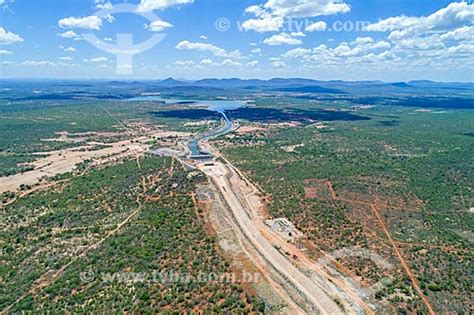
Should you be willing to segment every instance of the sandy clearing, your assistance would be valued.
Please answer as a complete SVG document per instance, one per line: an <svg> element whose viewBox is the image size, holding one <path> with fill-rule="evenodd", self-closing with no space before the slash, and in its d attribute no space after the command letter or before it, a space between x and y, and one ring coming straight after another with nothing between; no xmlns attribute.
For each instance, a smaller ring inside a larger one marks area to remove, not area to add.
<svg viewBox="0 0 474 315"><path fill-rule="evenodd" d="M185 127L196 126L202 126L209 125L214 123L214 121L208 120L204 120L202 121L192 122L188 122L184 124Z"/></svg>
<svg viewBox="0 0 474 315"><path fill-rule="evenodd" d="M193 133L186 132L168 131L163 131L152 134L152 137L157 138L167 138L171 137L178 138L186 138L191 136L192 134Z"/></svg>
<svg viewBox="0 0 474 315"><path fill-rule="evenodd" d="M49 152L38 152L34 155L46 155L29 164L36 166L34 170L5 177L1 177L0 186L0 193L8 191L17 191L22 184L32 186L38 183L42 177L47 176L49 177L73 171L76 167L76 165L86 160L94 160L113 155L124 153L131 155L143 153L148 147L145 143L152 139L144 138L137 139L121 141L109 144L109 147L97 150L91 150L92 146L84 146Z"/></svg>
<svg viewBox="0 0 474 315"><path fill-rule="evenodd" d="M139 137L106 144L94 141L81 146L59 150L44 152L36 152L31 154L39 157L36 161L26 164L35 166L35 169L27 172L16 174L6 177L0 177L0 193L8 191L17 191L22 184L30 186L38 184L41 178L45 176L49 177L73 171L78 164L91 159L94 166L106 163L129 156L135 156L140 155L149 149L153 140L171 138L186 139L193 134L187 132L167 131L156 131ZM67 132L57 132L58 138L48 140L53 141L63 141L68 142L78 140L81 138L68 138L72 135L88 136L101 135L105 137L112 137L118 135L125 135L128 133L115 133L111 132L101 133L91 132L71 134ZM103 145L108 147L95 150L93 147L99 145Z"/></svg>
<svg viewBox="0 0 474 315"><path fill-rule="evenodd" d="M101 137L108 138L125 135L129 135L128 134L127 132L83 132L71 133L67 131L61 131L59 132L55 132L55 133L58 137L59 138L42 139L42 141L47 141L70 142L76 142L78 138L79 139L86 139L89 137L97 136Z"/></svg>
<svg viewBox="0 0 474 315"><path fill-rule="evenodd" d="M304 143L300 144L288 146L285 146L281 147L282 150L288 153L293 153L297 150L296 149L306 146L305 145Z"/></svg>
<svg viewBox="0 0 474 315"><path fill-rule="evenodd" d="M284 128L289 128L287 127L293 128L297 128L302 126L303 125L301 122L295 121L289 121L291 122L273 123L268 124L269 127Z"/></svg>
<svg viewBox="0 0 474 315"><path fill-rule="evenodd" d="M236 131L238 135L239 134L248 134L258 132L266 132L267 130L267 129L262 127L256 126L242 126Z"/></svg>

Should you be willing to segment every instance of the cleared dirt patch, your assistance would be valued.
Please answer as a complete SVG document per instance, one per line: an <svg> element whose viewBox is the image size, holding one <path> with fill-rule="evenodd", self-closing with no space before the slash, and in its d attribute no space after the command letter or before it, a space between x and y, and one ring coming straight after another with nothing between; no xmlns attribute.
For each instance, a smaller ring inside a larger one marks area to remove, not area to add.
<svg viewBox="0 0 474 315"><path fill-rule="evenodd" d="M328 187L327 182L326 180L318 179L313 179L309 180L306 180L304 183L305 198L308 199L315 199L330 200L332 196Z"/></svg>
<svg viewBox="0 0 474 315"><path fill-rule="evenodd" d="M237 130L237 134L241 135L248 134L253 134L259 132L266 132L267 130L267 129L262 127L256 126L242 126Z"/></svg>
<svg viewBox="0 0 474 315"><path fill-rule="evenodd" d="M305 144L296 144L298 145L284 146L282 147L282 151L283 150L288 153L293 153L299 148L301 148L305 146Z"/></svg>

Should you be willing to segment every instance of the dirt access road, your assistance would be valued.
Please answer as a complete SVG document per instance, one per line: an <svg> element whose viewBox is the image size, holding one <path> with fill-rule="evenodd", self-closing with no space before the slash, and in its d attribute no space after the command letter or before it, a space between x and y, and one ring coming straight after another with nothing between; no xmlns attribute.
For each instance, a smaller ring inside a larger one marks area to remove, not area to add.
<svg viewBox="0 0 474 315"><path fill-rule="evenodd" d="M236 194L228 178L230 176L237 176L227 167L221 163L216 163L212 166L208 166L200 165L199 168L211 179L213 183L219 190L232 213L239 227L245 236L265 260L295 288L306 302L310 310L320 314L333 314L356 313L355 311L349 310L342 310L340 306L317 284L306 274L299 269L276 249L270 241L256 227L258 223L255 218L251 218L249 214L251 211L245 207Z"/></svg>

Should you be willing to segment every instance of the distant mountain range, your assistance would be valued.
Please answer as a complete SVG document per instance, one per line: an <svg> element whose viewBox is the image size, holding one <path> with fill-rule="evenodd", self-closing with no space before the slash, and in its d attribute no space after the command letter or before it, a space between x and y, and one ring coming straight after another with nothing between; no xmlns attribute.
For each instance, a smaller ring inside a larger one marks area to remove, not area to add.
<svg viewBox="0 0 474 315"><path fill-rule="evenodd" d="M52 85L64 88L69 87L68 93L73 92L77 89L85 89L94 94L106 91L110 94L119 95L126 89L128 94L139 95L143 93L167 93L176 96L192 96L209 94L238 95L250 93L308 94L308 98L313 94L336 95L343 98L345 94L371 94L377 94L381 95L390 94L404 94L409 95L414 94L435 95L442 96L451 91L456 91L463 95L474 97L474 83L450 82L438 82L426 80L416 80L405 82L386 82L377 80L367 81L346 81L338 80L326 81L302 78L274 78L269 80L229 78L224 79L208 78L194 81L182 79L169 78L162 80L107 81L67 80L0 80L0 88L4 87L9 88L11 84L17 82L22 86L33 84L35 88Z"/></svg>
<svg viewBox="0 0 474 315"><path fill-rule="evenodd" d="M0 80L0 90L3 86L9 91L12 86L18 87L23 93L12 95L6 92L3 98L14 100L80 100L101 99L122 100L147 95L183 99L195 99L211 97L238 98L250 95L264 95L292 97L303 99L309 99L326 100L331 102L337 100L342 101L346 100L359 104L379 104L389 95L396 95L404 105L423 107L429 102L429 106L439 108L473 108L474 92L474 83L438 82L423 80L404 82L360 81L324 81L301 78L274 78L269 80L251 79L247 80L235 78L223 79L210 78L194 81L178 80L171 77L164 80L123 81L68 81L64 80L26 81ZM53 92L51 86L57 87ZM52 91L47 93L41 91Z"/></svg>
<svg viewBox="0 0 474 315"><path fill-rule="evenodd" d="M116 81L108 82L107 85L115 87L129 86L136 87L172 88L183 87L203 87L221 89L258 89L294 93L333 93L337 94L342 93L356 89L386 89L398 91L407 90L415 90L421 88L445 88L449 89L470 90L474 89L474 83L439 82L423 80L404 82L363 81L343 81L339 80L329 81L322 81L310 79L298 78L274 78L269 80L232 78L222 79L209 78L195 81L187 81L177 80L173 78L168 78L164 80L152 81L138 81L128 82Z"/></svg>

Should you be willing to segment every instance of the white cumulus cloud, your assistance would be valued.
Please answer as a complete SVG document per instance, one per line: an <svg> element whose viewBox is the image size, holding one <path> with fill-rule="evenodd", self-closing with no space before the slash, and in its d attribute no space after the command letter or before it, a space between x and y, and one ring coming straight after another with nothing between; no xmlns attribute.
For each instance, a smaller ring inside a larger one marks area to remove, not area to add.
<svg viewBox="0 0 474 315"><path fill-rule="evenodd" d="M77 38L78 36L78 34L71 30L61 33L57 34L61 37L66 38Z"/></svg>
<svg viewBox="0 0 474 315"><path fill-rule="evenodd" d="M65 63L61 61L59 62L55 62L47 60L29 60L19 63L15 63L18 65L28 67L73 67L76 65L68 63Z"/></svg>
<svg viewBox="0 0 474 315"><path fill-rule="evenodd" d="M0 44L8 45L11 44L24 41L22 37L18 35L8 31L1 27L0 28Z"/></svg>
<svg viewBox="0 0 474 315"><path fill-rule="evenodd" d="M204 59L202 60L201 60L200 64L203 65L212 65L215 63L210 59Z"/></svg>
<svg viewBox="0 0 474 315"><path fill-rule="evenodd" d="M176 61L176 63L175 64L179 66L191 66L195 64L195 62L191 60L185 60L183 61Z"/></svg>
<svg viewBox="0 0 474 315"><path fill-rule="evenodd" d="M346 13L350 11L350 6L344 2L339 0L268 0L263 4L250 6L245 9L245 13L254 15L256 18L247 20L242 23L242 29L248 31L252 30L260 33L267 32L275 32L280 31L286 18L300 18L332 15L342 13ZM313 31L326 29L324 22L318 22L313 25L308 26L308 31Z"/></svg>
<svg viewBox="0 0 474 315"><path fill-rule="evenodd" d="M59 45L58 48L65 51L66 52L74 52L77 50L73 47L65 47L61 45Z"/></svg>
<svg viewBox="0 0 474 315"><path fill-rule="evenodd" d="M99 1L98 3L96 0L96 9L99 10L103 9L108 10L109 10L113 9L113 5L110 1L108 2Z"/></svg>
<svg viewBox="0 0 474 315"><path fill-rule="evenodd" d="M324 16L350 12L351 8L348 4L342 1L330 0L268 0L264 5L265 9L271 10L272 14L279 16L290 17L305 17Z"/></svg>
<svg viewBox="0 0 474 315"><path fill-rule="evenodd" d="M200 61L200 66L209 66L220 67L229 66L231 67L242 66L242 64L233 60L229 59L226 59L221 62L216 62L210 59L204 59Z"/></svg>
<svg viewBox="0 0 474 315"><path fill-rule="evenodd" d="M344 42L338 44L335 48L330 48L325 45L320 45L314 48L298 48L290 50L283 54L282 57L286 59L299 59L306 62L318 63L331 62L333 63L338 62L343 63L349 60L353 61L362 58L369 58L366 56L374 56L390 52L391 44L385 41L376 41L370 37L359 37L350 43ZM383 56L389 56L385 54Z"/></svg>
<svg viewBox="0 0 474 315"><path fill-rule="evenodd" d="M254 68L259 66L259 61L257 60L252 61L249 62L244 66Z"/></svg>
<svg viewBox="0 0 474 315"><path fill-rule="evenodd" d="M224 66L241 66L241 63L234 61L230 59L227 59L223 61L221 65Z"/></svg>
<svg viewBox="0 0 474 315"><path fill-rule="evenodd" d="M287 66L285 62L281 61L273 61L271 64L272 68L286 68Z"/></svg>
<svg viewBox="0 0 474 315"><path fill-rule="evenodd" d="M174 27L173 26L173 25L165 21L159 20L158 20L151 22L149 25L145 25L145 28L149 29L151 31L156 32L160 32L168 28Z"/></svg>
<svg viewBox="0 0 474 315"><path fill-rule="evenodd" d="M432 64L445 65L463 62L467 64L473 61L472 55L469 55L471 46L474 40L474 4L464 1L460 2L453 2L429 15L423 16L398 16L390 17L369 25L366 27L366 31L383 32L389 32L387 40L391 42L391 49L390 53L402 57L404 62L418 66ZM378 47L386 48L389 44L385 41L370 45Z"/></svg>
<svg viewBox="0 0 474 315"><path fill-rule="evenodd" d="M287 52L282 55L283 58L292 59L302 58L303 57L309 55L312 51L312 49L302 48L296 48Z"/></svg>
<svg viewBox="0 0 474 315"><path fill-rule="evenodd" d="M107 62L108 59L105 57L95 57L97 58L88 59L84 59L84 62L95 63L103 62Z"/></svg>
<svg viewBox="0 0 474 315"><path fill-rule="evenodd" d="M281 34L277 34L265 39L263 42L268 45L272 46L283 45L281 44L292 45L298 45L302 44L302 41L298 38L287 33L279 33ZM302 34L298 34L296 35L300 35Z"/></svg>
<svg viewBox="0 0 474 315"><path fill-rule="evenodd" d="M275 32L280 30L284 23L284 19L282 17L266 15L262 17L257 19L251 19L244 21L242 25L242 29L246 31L253 31L261 33L268 32Z"/></svg>
<svg viewBox="0 0 474 315"><path fill-rule="evenodd" d="M81 17L72 17L61 19L58 23L61 28L81 28L95 30L100 30L100 29L102 25L102 21L99 17L92 15L93 16Z"/></svg>
<svg viewBox="0 0 474 315"><path fill-rule="evenodd" d="M474 27L472 26L464 26L445 33L440 36L441 41L442 40L446 40L465 41L474 41Z"/></svg>
<svg viewBox="0 0 474 315"><path fill-rule="evenodd" d="M194 3L194 0L141 0L138 7L137 11L140 12L148 12L154 10L163 10L169 7L186 4L190 4Z"/></svg>
<svg viewBox="0 0 474 315"><path fill-rule="evenodd" d="M177 44L176 48L180 50L192 50L210 52L214 55L218 57L231 58L237 59L238 58L243 58L239 50L236 50L228 52L224 49L208 43L192 42L185 40Z"/></svg>
<svg viewBox="0 0 474 315"><path fill-rule="evenodd" d="M366 26L366 31L373 31L382 32L391 31L389 38L394 39L399 39L422 34L428 32L449 31L464 26L474 24L474 4L470 4L466 2L454 2L443 8L428 16L414 17L401 16L391 17Z"/></svg>

